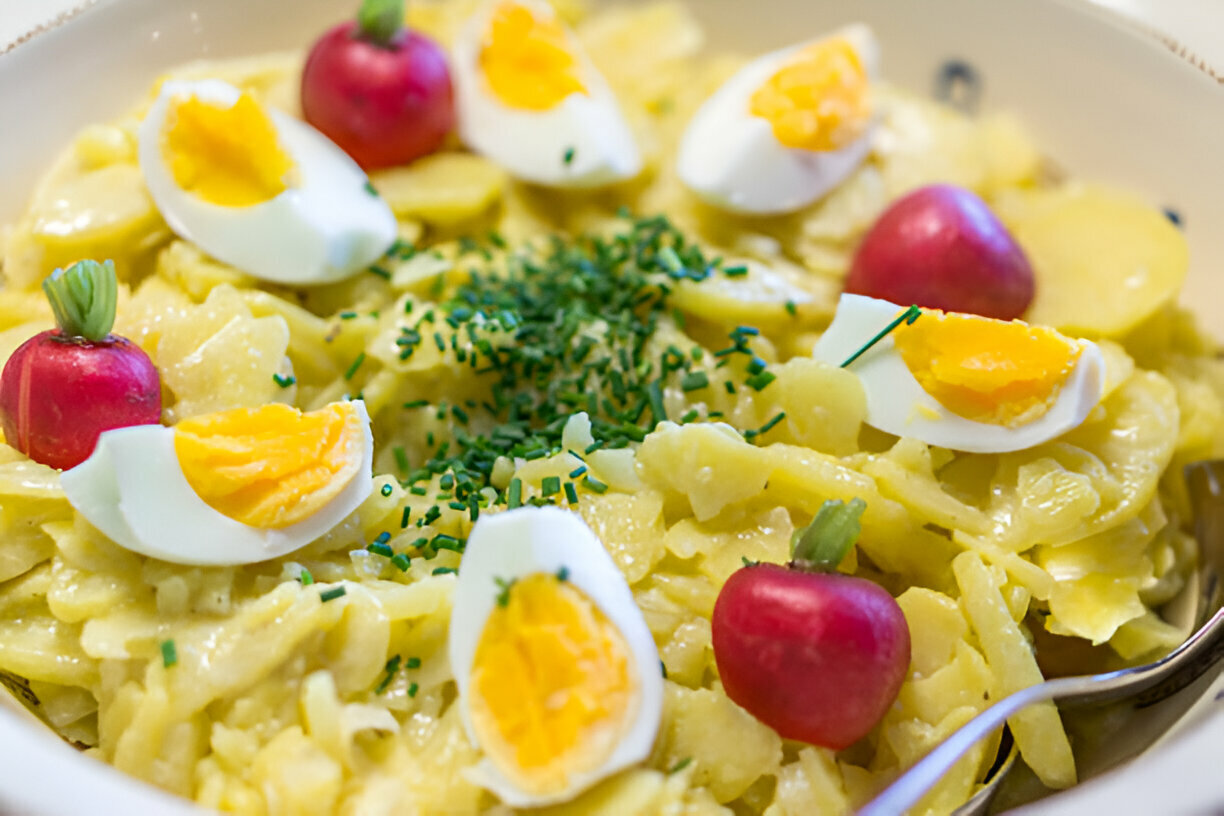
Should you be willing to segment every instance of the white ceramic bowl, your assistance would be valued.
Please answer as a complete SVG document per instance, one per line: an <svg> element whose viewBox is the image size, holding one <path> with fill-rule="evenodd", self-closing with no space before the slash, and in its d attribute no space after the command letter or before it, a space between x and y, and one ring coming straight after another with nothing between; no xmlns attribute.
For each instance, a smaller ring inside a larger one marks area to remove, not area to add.
<svg viewBox="0 0 1224 816"><path fill-rule="evenodd" d="M712 47L759 53L795 39L795 31L821 31L858 18L872 25L882 42L887 78L918 91L932 90L950 60L972 68L983 107L1018 111L1049 156L1078 176L1123 183L1182 214L1192 254L1192 270L1183 298L1224 336L1224 290L1212 273L1224 267L1224 234L1215 225L1224 215L1224 156L1218 145L1224 129L1224 90L1210 72L1151 35L1082 0L856 0L850 3L827 0L688 0L706 25ZM291 10L280 0L98 0L0 53L0 224L19 214L37 177L82 125L110 118L133 103L160 71L192 58L237 56L303 46L331 24L352 13L352 0L294 0ZM1214 759L1224 750L1223 681L1205 678L1170 701L1147 711L1113 751L1129 756L1177 722L1171 737L1127 768L1039 804L1041 813L1081 813L1093 810L1126 813L1220 812L1224 791ZM40 727L0 691L0 814L186 814L201 811L84 758Z"/></svg>

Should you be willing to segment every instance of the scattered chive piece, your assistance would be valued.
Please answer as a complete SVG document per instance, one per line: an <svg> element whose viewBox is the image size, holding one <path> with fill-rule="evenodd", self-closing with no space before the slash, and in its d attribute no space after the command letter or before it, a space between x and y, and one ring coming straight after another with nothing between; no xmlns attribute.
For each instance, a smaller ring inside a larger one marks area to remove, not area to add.
<svg viewBox="0 0 1224 816"><path fill-rule="evenodd" d="M541 487L542 495L546 497L554 495L560 492L561 488L560 483L560 478L556 476L550 476L544 478L541 483Z"/></svg>
<svg viewBox="0 0 1224 816"><path fill-rule="evenodd" d="M585 476L582 482L583 486L592 491L601 494L605 493L608 489L608 485L597 480L589 476Z"/></svg>
<svg viewBox="0 0 1224 816"><path fill-rule="evenodd" d="M394 557L395 553L389 545L377 542L371 542L366 549L371 553L385 557L389 559Z"/></svg>
<svg viewBox="0 0 1224 816"><path fill-rule="evenodd" d="M785 308L788 314L793 317L797 316L797 306L794 301L788 300L785 304Z"/></svg>
<svg viewBox="0 0 1224 816"><path fill-rule="evenodd" d="M341 585L325 590L320 593L320 600L325 603L336 599L342 597L346 594L346 588L342 583Z"/></svg>
<svg viewBox="0 0 1224 816"><path fill-rule="evenodd" d="M566 482L564 485L564 491L569 504L577 504L579 500L576 489L573 482Z"/></svg>
<svg viewBox="0 0 1224 816"><path fill-rule="evenodd" d="M567 566L563 566L558 569L556 573L556 577L559 582L564 582L568 581L569 575L569 570Z"/></svg>
<svg viewBox="0 0 1224 816"><path fill-rule="evenodd" d="M408 669L418 669L421 665L421 659L418 657L409 657L404 665Z"/></svg>
<svg viewBox="0 0 1224 816"><path fill-rule="evenodd" d="M419 686L417 682L413 682L409 684L408 693L408 697L415 697L419 690Z"/></svg>
<svg viewBox="0 0 1224 816"><path fill-rule="evenodd" d="M508 606L511 589L515 583L516 579L507 580L496 576L493 580L499 589L496 599L498 606L504 608Z"/></svg>
<svg viewBox="0 0 1224 816"><path fill-rule="evenodd" d="M693 757L685 757L677 762L668 770L668 774L675 774L687 768L693 761Z"/></svg>
<svg viewBox="0 0 1224 816"><path fill-rule="evenodd" d="M393 453L397 467L401 473L407 473L410 469L410 464L405 449L401 446L393 446Z"/></svg>
<svg viewBox="0 0 1224 816"><path fill-rule="evenodd" d="M411 514L411 507L406 505L403 509L401 520L401 529L405 528L408 526Z"/></svg>
<svg viewBox="0 0 1224 816"><path fill-rule="evenodd" d="M415 495L420 496L425 496L427 493L427 488L422 485L415 485L410 488L410 492Z"/></svg>
<svg viewBox="0 0 1224 816"><path fill-rule="evenodd" d="M921 309L916 305L912 305L841 364L841 368L846 368L904 322L908 326L916 321L922 314Z"/></svg>
<svg viewBox="0 0 1224 816"><path fill-rule="evenodd" d="M314 579L311 573L307 569L303 568L298 579L303 586L308 586L314 584Z"/></svg>
<svg viewBox="0 0 1224 816"><path fill-rule="evenodd" d="M403 403L402 407L405 409L413 409L427 406L429 404L427 400L419 399Z"/></svg>
<svg viewBox="0 0 1224 816"><path fill-rule="evenodd" d="M743 265L736 265L738 266L728 267L723 270L725 275L729 277L742 277L747 275L748 271L748 267Z"/></svg>
<svg viewBox="0 0 1224 816"><path fill-rule="evenodd" d="M432 575L456 574L458 570L454 568L448 567L439 567L432 570Z"/></svg>
<svg viewBox="0 0 1224 816"><path fill-rule="evenodd" d="M509 484L507 500L507 508L512 509L520 507L522 503L522 483L520 478L513 478Z"/></svg>
<svg viewBox="0 0 1224 816"><path fill-rule="evenodd" d="M724 382L724 390L729 394L733 395L736 393L736 389L735 385L732 381L728 380Z"/></svg>
<svg viewBox="0 0 1224 816"><path fill-rule="evenodd" d="M390 533L386 531L382 531L376 536L374 540L376 543L385 544L389 542L390 538Z"/></svg>
<svg viewBox="0 0 1224 816"><path fill-rule="evenodd" d="M366 358L365 352L360 352L344 375L345 381L350 381L354 377L358 370L364 362Z"/></svg>
<svg viewBox="0 0 1224 816"><path fill-rule="evenodd" d="M567 166L573 163L576 151L574 147L568 147L563 154L563 163Z"/></svg>
<svg viewBox="0 0 1224 816"><path fill-rule="evenodd" d="M384 668L385 676L375 689L375 694L383 694L400 668L401 657L397 655L387 661Z"/></svg>
<svg viewBox="0 0 1224 816"><path fill-rule="evenodd" d="M767 363L759 357L753 355L747 366L747 371L753 375L759 374L765 370L767 366Z"/></svg>
<svg viewBox="0 0 1224 816"><path fill-rule="evenodd" d="M708 375L702 371L695 371L687 374L681 381L681 387L683 391L688 392L708 387L709 383Z"/></svg>
<svg viewBox="0 0 1224 816"><path fill-rule="evenodd" d="M283 376L278 373L275 373L272 378L277 385L282 388L288 388L296 383L296 379L293 375Z"/></svg>
<svg viewBox="0 0 1224 816"><path fill-rule="evenodd" d="M757 391L761 391L776 379L776 375L768 371L763 371L745 380L746 384Z"/></svg>
<svg viewBox="0 0 1224 816"><path fill-rule="evenodd" d="M663 403L660 384L661 383L657 380L651 382L647 388L647 396L649 401L649 405L655 424L662 422L667 420L667 414Z"/></svg>
<svg viewBox="0 0 1224 816"><path fill-rule="evenodd" d="M695 408L691 409L681 416L680 420L681 424L687 424L692 422L699 418L700 412Z"/></svg>
<svg viewBox="0 0 1224 816"><path fill-rule="evenodd" d="M585 465L581 465L573 470L574 471L569 472L568 477L572 479L575 479L581 476L587 472L587 468Z"/></svg>
<svg viewBox="0 0 1224 816"><path fill-rule="evenodd" d="M170 668L177 664L177 648L174 640L170 639L161 642L160 647L163 660L163 667Z"/></svg>
<svg viewBox="0 0 1224 816"><path fill-rule="evenodd" d="M756 566L761 562L755 561L750 559L745 556L741 556L741 561L744 567L751 567Z"/></svg>
<svg viewBox="0 0 1224 816"><path fill-rule="evenodd" d="M406 572L410 566L410 557L403 553L398 553L390 559L392 564L402 572Z"/></svg>
<svg viewBox="0 0 1224 816"><path fill-rule="evenodd" d="M380 196L377 190L369 180L367 179L364 184L363 187L366 193L372 196L376 197Z"/></svg>
<svg viewBox="0 0 1224 816"><path fill-rule="evenodd" d="M666 680L668 675L665 663L660 659L660 666L662 677Z"/></svg>
<svg viewBox="0 0 1224 816"><path fill-rule="evenodd" d="M379 266L376 265L369 267L368 271L373 274L386 280L390 280L392 276L389 270Z"/></svg>
<svg viewBox="0 0 1224 816"><path fill-rule="evenodd" d="M380 490L380 494L384 497L389 497L393 493L394 489L391 483L385 483Z"/></svg>

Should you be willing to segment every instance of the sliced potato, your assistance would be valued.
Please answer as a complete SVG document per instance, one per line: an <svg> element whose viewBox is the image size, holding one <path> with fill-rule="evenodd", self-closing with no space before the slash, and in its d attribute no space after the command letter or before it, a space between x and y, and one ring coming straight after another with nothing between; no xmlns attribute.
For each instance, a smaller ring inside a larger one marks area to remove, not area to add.
<svg viewBox="0 0 1224 816"><path fill-rule="evenodd" d="M371 182L398 217L411 217L437 226L451 226L479 216L495 204L502 196L507 180L506 172L491 162L473 154L446 152L423 157L408 166L372 173Z"/></svg>
<svg viewBox="0 0 1224 816"><path fill-rule="evenodd" d="M1189 264L1188 248L1182 233L1158 210L1132 194L1097 186L1072 186L1053 191L1018 194L1001 203L1000 214L1030 258L1036 277L1036 296L1026 319L1070 332L1115 337L1135 327L1174 297L1185 280Z"/></svg>

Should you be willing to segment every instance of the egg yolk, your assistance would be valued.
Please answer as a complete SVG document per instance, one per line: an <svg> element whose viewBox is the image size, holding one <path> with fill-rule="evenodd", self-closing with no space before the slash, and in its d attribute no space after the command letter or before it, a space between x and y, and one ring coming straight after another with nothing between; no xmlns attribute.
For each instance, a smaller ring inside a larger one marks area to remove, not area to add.
<svg viewBox="0 0 1224 816"><path fill-rule="evenodd" d="M566 32L558 20L537 18L527 6L514 2L502 2L494 10L480 56L481 68L491 90L508 107L541 112L553 108L574 93L587 93L579 77L577 61L569 49Z"/></svg>
<svg viewBox="0 0 1224 816"><path fill-rule="evenodd" d="M350 402L340 402L306 414L282 403L232 410L184 420L175 426L175 447L179 465L190 486L204 502L223 515L255 528L281 529L308 518L332 500L357 476L363 459L364 421Z"/></svg>
<svg viewBox="0 0 1224 816"><path fill-rule="evenodd" d="M469 709L477 736L491 762L525 791L542 796L564 790L571 774L595 770L610 757L637 705L638 693L632 657L623 636L579 589L551 574L537 573L516 581L502 597L485 625L473 660Z"/></svg>
<svg viewBox="0 0 1224 816"><path fill-rule="evenodd" d="M805 48L752 94L750 112L769 121L776 139L785 146L815 151L826 151L840 149L863 135L870 119L869 79L856 49L845 37L834 37L813 44Z"/></svg>
<svg viewBox="0 0 1224 816"><path fill-rule="evenodd" d="M1049 411L1083 351L1079 344L1049 328L1031 326L1020 321L1002 321L973 315L923 310L921 319L897 328L893 335L896 350L922 388L950 412L975 421L1015 428L1036 420Z"/></svg>
<svg viewBox="0 0 1224 816"><path fill-rule="evenodd" d="M294 162L280 145L274 124L264 109L246 92L231 106L220 105L191 96L173 101L167 117L168 127L164 132L162 143L163 155L178 186L212 204L229 207L251 206L273 198L289 188Z"/></svg>

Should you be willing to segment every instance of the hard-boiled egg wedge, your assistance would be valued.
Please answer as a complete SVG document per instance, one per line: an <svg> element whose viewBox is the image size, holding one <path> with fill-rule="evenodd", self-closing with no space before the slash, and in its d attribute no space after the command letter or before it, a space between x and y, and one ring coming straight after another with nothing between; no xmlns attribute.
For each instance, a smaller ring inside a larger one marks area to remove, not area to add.
<svg viewBox="0 0 1224 816"><path fill-rule="evenodd" d="M216 258L261 279L288 284L320 284L340 279L364 268L383 255L396 238L396 221L390 209L373 191L359 166L331 141L305 123L277 111L265 109L248 94L219 80L165 82L139 129L139 161L150 194L171 229Z"/></svg>
<svg viewBox="0 0 1224 816"><path fill-rule="evenodd" d="M92 455L80 465L61 474L61 484L72 506L97 528L128 550L169 562L199 565L237 565L262 561L292 552L326 533L356 509L371 492L372 442L367 411L362 401L338 402L307 414L278 403L185 419L172 428L156 425L135 426L103 432Z"/></svg>
<svg viewBox="0 0 1224 816"><path fill-rule="evenodd" d="M500 0L487 4L459 33L452 53L460 136L469 147L496 162L522 181L557 187L598 187L638 175L642 166L639 151L607 83L582 51L576 37L564 27L548 4L537 0Z"/></svg>
<svg viewBox="0 0 1224 816"><path fill-rule="evenodd" d="M458 687L462 718L470 739L484 752L484 759L470 772L473 779L512 807L529 807L567 800L604 777L648 757L661 717L663 685L655 643L621 573L594 534L576 514L550 507L529 507L481 517L469 537L455 590L449 636L449 657Z"/></svg>
<svg viewBox="0 0 1224 816"><path fill-rule="evenodd" d="M891 434L916 438L933 445L968 452L1005 452L1033 447L1079 426L1104 395L1104 357L1096 343L1067 337L1049 328L967 314L923 310L911 324L904 322L848 366L861 380L867 396L867 423ZM814 357L839 366L905 312L905 308L887 301L859 295L842 294L834 321L814 348Z"/></svg>
<svg viewBox="0 0 1224 816"><path fill-rule="evenodd" d="M738 72L701 106L679 145L678 172L683 183L713 206L747 214L775 214L789 212L810 204L846 178L871 152L873 124L871 85L878 73L878 47L870 29L857 23L817 40L781 49L756 59Z"/></svg>

